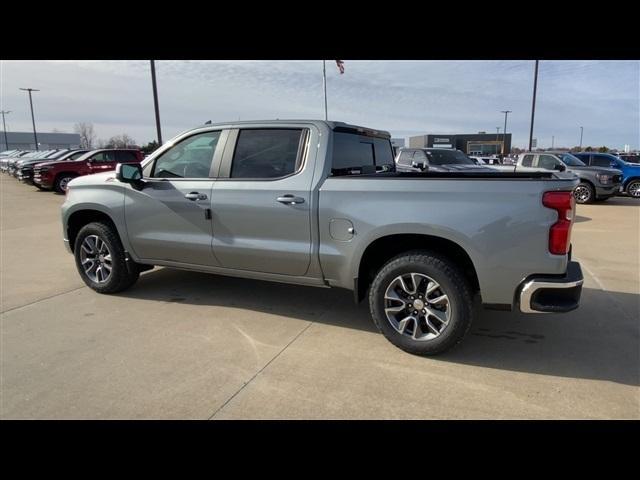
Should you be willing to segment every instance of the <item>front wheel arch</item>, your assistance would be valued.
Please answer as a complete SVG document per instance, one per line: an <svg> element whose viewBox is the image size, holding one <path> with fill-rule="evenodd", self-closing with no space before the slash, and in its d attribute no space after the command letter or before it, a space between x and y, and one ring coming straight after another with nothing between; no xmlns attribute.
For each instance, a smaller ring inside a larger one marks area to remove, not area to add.
<svg viewBox="0 0 640 480"><path fill-rule="evenodd" d="M87 224L95 222L100 222L109 225L118 236L122 243L122 236L118 230L112 218L107 214L98 210L85 209L73 212L68 218L66 223L67 237L72 253L73 253L76 238L80 230Z"/></svg>

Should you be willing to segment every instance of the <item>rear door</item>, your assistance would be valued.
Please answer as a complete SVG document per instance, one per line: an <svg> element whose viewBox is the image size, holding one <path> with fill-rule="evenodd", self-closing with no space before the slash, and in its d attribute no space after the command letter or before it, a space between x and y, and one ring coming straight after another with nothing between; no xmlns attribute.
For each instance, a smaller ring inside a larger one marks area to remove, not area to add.
<svg viewBox="0 0 640 480"><path fill-rule="evenodd" d="M227 134L226 130L209 130L195 133L184 137L150 163L146 164L143 169L144 185L139 191L128 184L125 188L125 215L128 238L135 254L142 259L157 260L195 265L215 266L219 265L212 251L211 197L215 174Z"/></svg>
<svg viewBox="0 0 640 480"><path fill-rule="evenodd" d="M303 276L308 270L311 258L311 190L313 166L308 157L311 136L318 144L318 135L314 127L290 126L236 129L231 132L224 152L219 176L213 186L212 199L213 233L213 250L222 267L234 269L295 276Z"/></svg>

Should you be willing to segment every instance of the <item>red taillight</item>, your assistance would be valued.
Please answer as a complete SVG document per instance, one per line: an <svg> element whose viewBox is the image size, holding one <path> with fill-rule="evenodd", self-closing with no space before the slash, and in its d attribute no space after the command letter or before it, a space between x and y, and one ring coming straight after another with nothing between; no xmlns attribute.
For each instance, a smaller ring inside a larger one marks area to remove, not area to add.
<svg viewBox="0 0 640 480"><path fill-rule="evenodd" d="M542 201L544 206L556 210L559 219L551 227L549 233L549 252L553 254L563 255L568 253L570 245L571 228L573 221L575 209L575 201L572 192L565 191L544 192Z"/></svg>

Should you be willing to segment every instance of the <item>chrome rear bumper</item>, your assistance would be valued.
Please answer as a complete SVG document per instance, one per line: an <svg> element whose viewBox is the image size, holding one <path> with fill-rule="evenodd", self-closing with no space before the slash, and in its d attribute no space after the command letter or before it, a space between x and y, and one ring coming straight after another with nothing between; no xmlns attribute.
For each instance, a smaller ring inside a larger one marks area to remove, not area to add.
<svg viewBox="0 0 640 480"><path fill-rule="evenodd" d="M525 281L522 286L519 297L520 311L524 313L564 313L578 308L584 279L579 262L569 262L566 274L562 277L535 276Z"/></svg>

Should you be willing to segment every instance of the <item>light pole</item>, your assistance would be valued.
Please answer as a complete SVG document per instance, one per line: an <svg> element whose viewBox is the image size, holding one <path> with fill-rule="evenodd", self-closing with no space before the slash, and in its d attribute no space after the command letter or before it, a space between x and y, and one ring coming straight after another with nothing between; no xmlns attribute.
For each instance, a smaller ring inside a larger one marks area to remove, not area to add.
<svg viewBox="0 0 640 480"><path fill-rule="evenodd" d="M580 145L579 143L580 150L582 150L583 134L583 126L580 126L581 133L580 134Z"/></svg>
<svg viewBox="0 0 640 480"><path fill-rule="evenodd" d="M28 91L31 111L32 120L34 137L35 141L35 148L37 152L39 150L37 136L34 116L32 98L32 92L35 91L41 91L36 89L30 88L20 88L20 90L27 91Z"/></svg>
<svg viewBox="0 0 640 480"><path fill-rule="evenodd" d="M155 67L155 61L151 59L150 63L152 80L153 95L154 99L154 104L156 121L157 135L159 147L163 144L162 140L160 120L159 107L157 89Z"/></svg>
<svg viewBox="0 0 640 480"><path fill-rule="evenodd" d="M496 137L496 145L499 141L499 131L501 127L497 126L496 128L497 132ZM496 146L497 148L497 145Z"/></svg>
<svg viewBox="0 0 640 480"><path fill-rule="evenodd" d="M504 128L503 133L503 137L502 154L504 155L505 151L504 153L506 143L506 139L507 121L507 117L509 113L512 113L512 111L506 110L507 111L502 111L500 112L505 114Z"/></svg>
<svg viewBox="0 0 640 480"><path fill-rule="evenodd" d="M535 61L534 82L533 93L532 106L531 121L530 130L529 147L529 151L531 151L532 147L534 120L535 109L536 97L537 86L538 70L539 61L537 60Z"/></svg>
<svg viewBox="0 0 640 480"><path fill-rule="evenodd" d="M552 136L552 145L551 147L553 150L554 146L554 136Z"/></svg>
<svg viewBox="0 0 640 480"><path fill-rule="evenodd" d="M0 112L2 115L3 127L5 143L6 150L9 150L7 132L5 120L5 115L11 113L11 111L2 111Z"/></svg>

